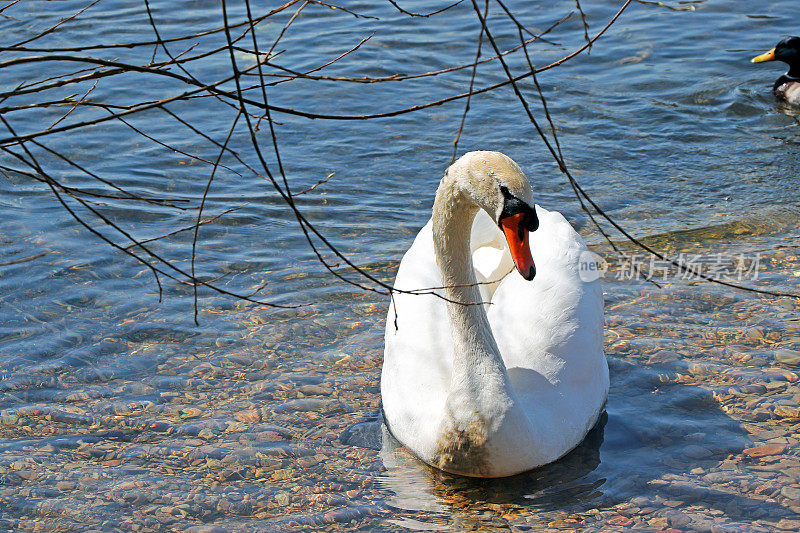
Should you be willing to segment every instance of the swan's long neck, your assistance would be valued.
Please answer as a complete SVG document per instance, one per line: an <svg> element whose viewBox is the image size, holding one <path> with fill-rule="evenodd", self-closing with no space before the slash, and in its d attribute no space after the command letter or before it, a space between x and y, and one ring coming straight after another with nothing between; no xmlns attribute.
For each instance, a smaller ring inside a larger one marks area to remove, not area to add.
<svg viewBox="0 0 800 533"><path fill-rule="evenodd" d="M507 373L495 341L478 288L472 262L470 244L471 229L478 207L446 177L438 189L433 209L432 222L433 237L437 264L441 272L445 295L450 300L447 304L453 347L453 370L451 393L452 401L466 401L480 410L499 397L505 399L508 385Z"/></svg>

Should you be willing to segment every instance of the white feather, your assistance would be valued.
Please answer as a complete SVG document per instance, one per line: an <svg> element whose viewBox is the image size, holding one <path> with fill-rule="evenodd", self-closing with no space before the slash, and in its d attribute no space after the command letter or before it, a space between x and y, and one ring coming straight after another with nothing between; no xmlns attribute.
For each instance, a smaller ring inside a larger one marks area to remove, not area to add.
<svg viewBox="0 0 800 533"><path fill-rule="evenodd" d="M488 303L485 307L491 331L483 335L478 323L472 331L454 333L445 301L433 295L395 294L387 316L381 390L385 418L393 436L425 462L443 468L439 455L448 429L464 430L466 422L476 417L488 424L481 465L459 467L455 473L485 477L507 476L554 461L578 445L600 415L608 394L608 369L603 350L603 300L599 281L582 281L577 261L587 249L583 241L561 214L535 206L540 223L538 230L530 234L530 245L537 271L534 281L526 281L515 270L501 231L485 211L479 211L472 224L470 244L473 266L478 282L499 281L491 285L480 285L480 296ZM394 288L405 291L442 286L443 280L436 259L431 220L422 229L401 261ZM459 333L471 339L477 355L473 357L471 344L464 357L454 358L454 336ZM497 369L481 360L480 350L499 351L502 362Z"/></svg>

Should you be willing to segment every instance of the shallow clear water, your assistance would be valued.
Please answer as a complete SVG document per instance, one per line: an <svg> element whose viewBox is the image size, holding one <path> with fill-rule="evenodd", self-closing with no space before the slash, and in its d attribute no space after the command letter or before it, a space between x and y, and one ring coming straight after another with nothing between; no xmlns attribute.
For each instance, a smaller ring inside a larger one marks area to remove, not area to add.
<svg viewBox="0 0 800 533"><path fill-rule="evenodd" d="M199 327L193 322L191 289L165 280L162 302L148 269L80 229L43 184L9 172L0 186L0 423L0 527L10 529L61 528L184 529L201 525L260 530L311 528L429 530L561 528L740 530L797 529L800 506L799 383L792 356L800 347L797 300L750 294L668 275L662 286L623 278L624 264L592 228L508 88L475 97L458 150L499 149L514 157L530 176L539 204L563 212L610 265L606 281L606 347L613 382L605 421L579 448L554 465L506 480L474 481L433 472L385 440L381 451L342 443L341 432L376 415L386 298L338 282L319 265L289 213L267 183L228 157L214 180L204 214L242 206L200 229L198 273L235 292L258 292L268 302L309 305L279 312L200 292ZM540 76L569 166L597 202L634 234L668 253L760 257L759 278L745 284L800 293L797 247L800 130L792 110L777 106L768 90L781 71L775 64L751 65L748 59L795 30L796 9L790 2L696 1L692 12L635 3L588 54ZM297 201L303 211L333 243L372 274L390 283L403 252L428 216L436 185L448 162L463 107L463 100L388 119L331 122L276 115L282 157L292 189L303 190L333 172L333 177ZM377 29L375 36L352 55L322 71L328 75L374 76L431 71L471 62L478 25L468 4L428 19L404 17L385 4L360 2L347 7L382 19L361 19L317 5L308 5L280 43L280 64L307 70L334 58ZM189 200L186 207L197 208L211 167L147 140L117 122L41 139L48 147L140 194ZM464 92L469 84L469 69L438 77L380 84L292 81L269 89L270 104L327 114L356 114L398 109ZM145 11L140 3L105 0L42 41L51 47L152 39ZM192 225L197 211L103 199L102 212L142 239ZM19 42L85 6L79 2L23 2L1 13L2 43ZM176 82L131 73L99 83L92 97L120 104L166 97L186 89ZM130 123L167 144L213 161L219 150L158 110L131 116ZM153 5L163 38L220 26L219 4L200 1L180 10L158 1ZM236 112L211 97L172 104L170 109L219 141L224 139ZM537 64L546 64L581 45L583 33L578 19L564 23L533 49ZM546 8L513 1L514 10L533 28L542 29L574 8L572 1ZM64 114L61 108L5 113L17 133L41 131ZM75 187L105 190L41 149L31 147L54 176ZM69 70L45 63L0 70L0 92L26 79ZM192 234L183 231L152 246L182 268L188 268ZM231 67L224 53L190 65L192 74L205 81L226 77ZM598 30L618 7L617 2L585 2L591 30ZM74 53L143 63L140 49ZM290 16L283 13L257 26L260 39L272 40ZM258 162L243 128L230 143L251 166ZM498 15L492 19L502 48L516 45L514 34ZM503 80L494 63L480 67L477 87ZM56 97L88 91L90 83L51 92ZM218 33L203 40L197 51L224 44ZM77 117L103 116L103 110L78 111ZM407 9L431 9L420 2L406 2Z"/></svg>

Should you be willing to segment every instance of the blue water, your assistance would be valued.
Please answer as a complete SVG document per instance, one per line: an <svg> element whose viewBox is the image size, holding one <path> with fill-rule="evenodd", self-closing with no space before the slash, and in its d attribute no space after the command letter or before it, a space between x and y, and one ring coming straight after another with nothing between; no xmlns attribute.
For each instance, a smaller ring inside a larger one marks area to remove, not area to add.
<svg viewBox="0 0 800 533"><path fill-rule="evenodd" d="M752 485L717 487L691 469L712 470L756 441L743 427L748 418L723 412L711 393L763 381L776 347L797 347L797 303L678 280L661 289L645 282L606 279L608 346L613 388L603 434L554 467L509 481L471 485L417 465L390 466L375 452L341 444L339 432L376 413L386 297L339 282L319 264L292 215L267 181L227 154L214 177L203 212L204 219L238 208L199 229L196 274L234 293L252 293L268 302L303 308L277 311L199 289L199 326L194 323L192 289L162 276L162 294L146 266L103 243L74 221L45 185L22 174L5 171L0 188L0 338L0 528L107 526L120 515L129 526L182 528L202 523L255 530L336 521L355 529L411 527L409 520L458 528L542 525L578 512L633 502L652 518L665 498L723 510L722 527L741 528L757 519L777 521L793 514L791 500L752 500ZM796 293L800 131L796 111L777 105L769 91L783 65L748 63L787 34L796 33L797 8L789 2L678 2L692 11L634 3L590 51L538 76L570 170L598 204L635 235L670 252L764 254L764 275L746 284ZM459 100L390 118L329 121L274 113L280 155L291 189L298 192L334 175L296 201L302 212L346 257L389 284L403 252L428 218L435 188L449 161L465 100ZM89 198L104 215L141 240L192 226L219 148L156 108L125 119L163 146L114 121L38 138L47 148L139 195L171 199L181 209L127 200ZM382 2L355 2L346 6L372 20L314 4L306 6L275 48L274 62L300 72L325 64L375 32L359 49L315 74L358 78L423 73L472 62L479 26L468 2L429 18L409 18ZM541 206L562 211L600 253L609 254L508 87L475 96L457 150L501 149L525 168ZM463 93L469 85L470 68L437 76L379 83L295 79L266 88L271 105L321 114L356 115L398 110ZM143 3L105 0L27 47L52 48L153 40ZM133 72L101 79L89 95L96 102L122 106L179 95L188 87L175 79ZM21 42L85 7L84 3L26 1L0 13L0 46ZM152 2L162 39L221 27L220 5L198 1L184 4ZM218 142L224 142L237 110L208 95L167 104L168 109ZM530 48L535 64L547 64L583 45L583 25L576 15ZM45 170L63 184L105 194L115 192L38 146L27 144ZM0 68L0 93L23 82L75 72L85 65L63 61ZM540 31L575 8L572 1L545 6L516 1L507 3L527 26ZM68 111L64 106L5 112L3 116L19 134L43 131ZM152 249L183 270L190 269L191 231L152 242ZM223 51L185 65L191 74L206 84L231 75L230 57ZM93 87L94 80L0 101L0 108L82 95ZM150 62L154 47L62 52L137 64ZM171 53L193 55L225 45L223 33L169 44ZM248 165L264 174L242 120L228 144ZM516 32L493 3L488 21L501 49L518 44ZM592 35L620 8L616 1L583 2ZM299 3L255 27L262 50L277 36ZM282 445L280 469L291 471L285 479L256 474L277 441ZM497 62L479 66L476 88L505 80ZM272 172L279 176L266 122L261 122L257 139ZM123 247L131 243L68 199L79 215ZM59 126L108 115L96 107L75 109ZM527 79L520 84L541 120L536 90ZM687 383L693 363L713 369L702 379ZM2 50L0 62L44 52ZM518 52L507 57L514 73L528 67ZM767 331L767 341L741 337L752 326ZM195 506L183 513L158 510L184 500ZM142 482L148 495L134 498L124 484ZM414 1L400 5L421 13L439 6ZM670 361L650 362L659 349L677 353ZM253 64L253 54L235 53L240 68ZM242 21L244 6L230 6L231 21ZM221 474L238 460L244 466L233 478ZM266 408L257 422L239 413ZM74 478L74 489L53 488L66 477ZM25 169L4 152L0 164ZM756 470L740 473L749 483L757 481ZM301 458L324 456L308 467ZM324 404L301 403L318 396ZM483 57L494 54L484 41ZM16 464L29 457L37 466Z"/></svg>

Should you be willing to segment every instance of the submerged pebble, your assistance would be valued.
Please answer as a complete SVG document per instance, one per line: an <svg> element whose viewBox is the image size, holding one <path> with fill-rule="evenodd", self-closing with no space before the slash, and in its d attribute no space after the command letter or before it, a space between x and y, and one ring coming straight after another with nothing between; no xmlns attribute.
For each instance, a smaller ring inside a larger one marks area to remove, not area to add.
<svg viewBox="0 0 800 533"><path fill-rule="evenodd" d="M775 351L775 358L778 362L789 365L796 366L800 366L800 351L789 349L783 348Z"/></svg>

